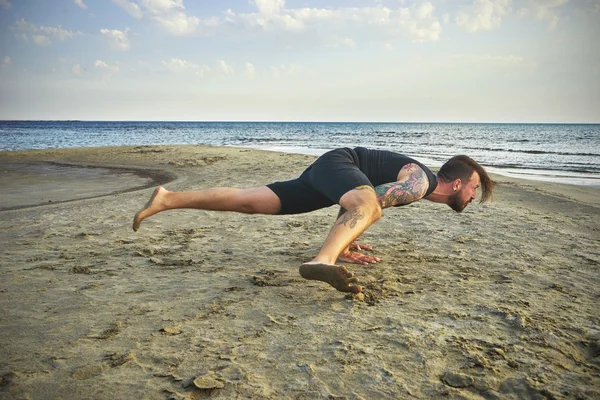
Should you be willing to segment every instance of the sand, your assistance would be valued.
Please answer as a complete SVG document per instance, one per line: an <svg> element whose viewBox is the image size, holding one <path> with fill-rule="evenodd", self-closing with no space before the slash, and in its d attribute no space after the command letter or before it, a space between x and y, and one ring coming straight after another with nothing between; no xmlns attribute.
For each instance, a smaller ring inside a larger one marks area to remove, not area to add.
<svg viewBox="0 0 600 400"><path fill-rule="evenodd" d="M263 216L190 210L168 211L146 220L137 234L131 230L132 217L151 195L156 181L175 191L217 186L245 187L295 177L314 157L235 148L196 146L146 146L0 153L2 193L0 227L0 399L199 399L203 398L302 399L334 398L363 399L447 398L466 399L600 399L600 189L499 178L494 202L469 206L461 215L446 206L422 201L406 207L384 210L384 218L363 235L361 242L371 244L382 262L371 266L343 264L360 277L365 296L344 295L323 283L301 279L297 268L315 254L339 211L335 207L299 216Z"/></svg>

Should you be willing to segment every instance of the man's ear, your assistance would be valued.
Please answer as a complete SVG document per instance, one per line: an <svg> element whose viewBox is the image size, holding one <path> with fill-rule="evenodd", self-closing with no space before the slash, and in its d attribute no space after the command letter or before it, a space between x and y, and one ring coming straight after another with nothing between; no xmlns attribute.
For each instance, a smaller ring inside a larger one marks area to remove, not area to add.
<svg viewBox="0 0 600 400"><path fill-rule="evenodd" d="M462 183L461 179L456 179L455 181L454 179L452 186L454 191L456 192L460 190L462 186Z"/></svg>

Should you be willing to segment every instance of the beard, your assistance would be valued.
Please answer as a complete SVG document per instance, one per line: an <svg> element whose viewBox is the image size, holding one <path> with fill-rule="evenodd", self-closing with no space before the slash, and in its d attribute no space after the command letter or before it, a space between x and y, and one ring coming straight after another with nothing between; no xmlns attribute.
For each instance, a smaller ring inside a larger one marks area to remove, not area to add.
<svg viewBox="0 0 600 400"><path fill-rule="evenodd" d="M461 191L460 191L456 193L455 193L450 196L449 197L447 205L455 211L459 213L463 211L469 203L470 202L466 202L462 203L459 195Z"/></svg>

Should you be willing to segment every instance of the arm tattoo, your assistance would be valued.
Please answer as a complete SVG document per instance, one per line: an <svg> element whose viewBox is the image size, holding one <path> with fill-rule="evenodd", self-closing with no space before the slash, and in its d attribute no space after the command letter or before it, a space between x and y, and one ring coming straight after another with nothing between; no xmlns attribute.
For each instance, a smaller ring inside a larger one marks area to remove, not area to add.
<svg viewBox="0 0 600 400"><path fill-rule="evenodd" d="M382 208L400 205L406 205L422 198L425 194L429 185L427 176L423 170L417 164L408 164L401 169L408 172L406 178L400 181L385 184L375 187L377 197Z"/></svg>
<svg viewBox="0 0 600 400"><path fill-rule="evenodd" d="M349 226L353 230L356 226L357 222L365 217L365 216L360 210L356 208L343 214L339 222L337 222L337 225L342 225Z"/></svg>

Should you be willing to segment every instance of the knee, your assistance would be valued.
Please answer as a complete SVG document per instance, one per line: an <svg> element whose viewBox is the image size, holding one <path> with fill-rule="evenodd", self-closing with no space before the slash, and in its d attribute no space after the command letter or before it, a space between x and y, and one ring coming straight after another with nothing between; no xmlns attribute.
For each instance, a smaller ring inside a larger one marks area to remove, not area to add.
<svg viewBox="0 0 600 400"><path fill-rule="evenodd" d="M235 203L237 203L236 211L248 214L254 214L259 213L259 203L250 196L245 196L240 193L235 200Z"/></svg>
<svg viewBox="0 0 600 400"><path fill-rule="evenodd" d="M378 220L382 218L383 214L382 208L378 201L375 206L376 207L375 216L375 220Z"/></svg>
<svg viewBox="0 0 600 400"><path fill-rule="evenodd" d="M374 192L366 191L360 191L354 190L344 195L340 200L340 204L345 210L350 210L359 208L373 223L378 220L383 216L381 205L380 205Z"/></svg>
<svg viewBox="0 0 600 400"><path fill-rule="evenodd" d="M381 207L377 201L367 201L356 204L355 209L359 210L370 222L372 224L378 221L383 215Z"/></svg>
<svg viewBox="0 0 600 400"><path fill-rule="evenodd" d="M238 211L247 214L253 214L257 213L256 208L253 204L246 202L239 204L239 208Z"/></svg>
<svg viewBox="0 0 600 400"><path fill-rule="evenodd" d="M281 203L278 197L269 189L266 187L243 189L236 191L234 201L236 205L235 210L247 214L276 214L281 208Z"/></svg>
<svg viewBox="0 0 600 400"><path fill-rule="evenodd" d="M375 222L382 218L383 215L381 206L380 205L377 201L373 202L369 202L361 207L366 210L365 211L370 217L373 222Z"/></svg>

